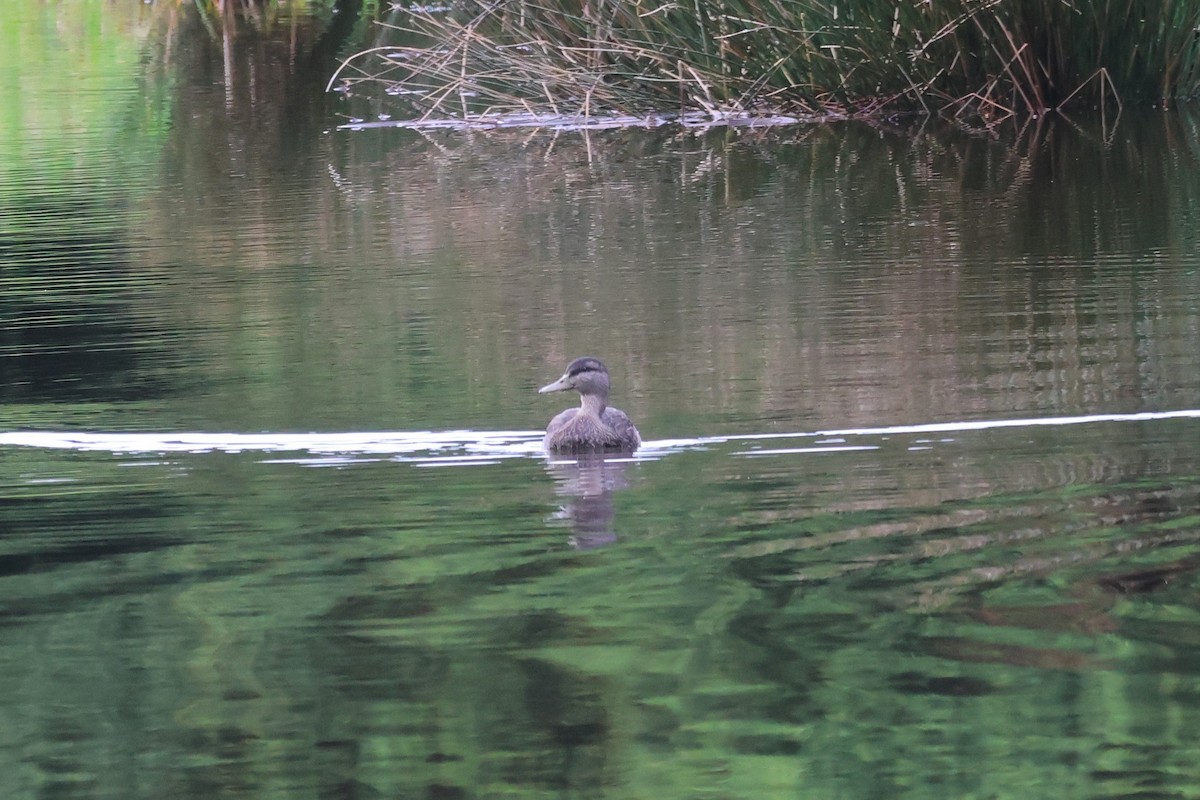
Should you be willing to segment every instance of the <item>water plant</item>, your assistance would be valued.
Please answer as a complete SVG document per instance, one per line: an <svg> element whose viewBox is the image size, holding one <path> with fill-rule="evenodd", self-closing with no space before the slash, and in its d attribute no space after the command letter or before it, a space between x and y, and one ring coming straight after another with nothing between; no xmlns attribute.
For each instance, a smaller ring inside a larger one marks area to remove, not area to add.
<svg viewBox="0 0 1200 800"><path fill-rule="evenodd" d="M381 86L425 117L500 117L513 114L579 115L699 112L714 118L762 115L858 116L905 109L937 111L986 123L1083 101L1104 105L1135 100L1165 102L1196 94L1200 85L1200 3L1188 0L721 0L458 0L450 6L411 6L383 24L397 35L395 45L386 41L347 60L329 83L350 91L364 83Z"/></svg>

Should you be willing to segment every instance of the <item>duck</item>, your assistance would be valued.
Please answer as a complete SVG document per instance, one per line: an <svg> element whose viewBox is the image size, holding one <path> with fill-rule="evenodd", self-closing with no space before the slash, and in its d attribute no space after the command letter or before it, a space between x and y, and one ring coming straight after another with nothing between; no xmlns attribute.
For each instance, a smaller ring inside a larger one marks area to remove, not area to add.
<svg viewBox="0 0 1200 800"><path fill-rule="evenodd" d="M607 405L610 388L610 376L604 364L595 357L586 356L572 360L559 379L539 389L539 394L573 390L580 394L581 407L564 410L553 418L547 428L543 443L545 449L552 452L633 452L641 445L641 437L633 422L623 411Z"/></svg>

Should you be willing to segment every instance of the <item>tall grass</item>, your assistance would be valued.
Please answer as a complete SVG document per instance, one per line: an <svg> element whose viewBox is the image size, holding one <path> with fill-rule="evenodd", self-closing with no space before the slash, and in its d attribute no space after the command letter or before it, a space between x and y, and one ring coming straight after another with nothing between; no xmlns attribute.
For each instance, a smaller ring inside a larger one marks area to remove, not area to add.
<svg viewBox="0 0 1200 800"><path fill-rule="evenodd" d="M1167 101L1200 91L1200 2L1190 0L691 0L457 0L449 10L413 9L392 25L417 46L380 46L348 60L334 78L346 87L372 81L409 100L419 112L434 116L513 113L590 114L701 111L715 115L750 114L860 115L899 109L935 110L992 121L1018 113L1035 113L1071 102Z"/></svg>

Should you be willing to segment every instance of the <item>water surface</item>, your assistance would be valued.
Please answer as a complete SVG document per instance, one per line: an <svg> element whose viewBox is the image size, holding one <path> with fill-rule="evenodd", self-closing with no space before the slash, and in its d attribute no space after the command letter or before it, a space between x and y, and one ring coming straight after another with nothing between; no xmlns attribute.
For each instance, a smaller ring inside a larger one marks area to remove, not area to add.
<svg viewBox="0 0 1200 800"><path fill-rule="evenodd" d="M1190 797L1199 781L1200 309L1197 131L1189 114L1062 120L986 138L931 123L923 129L840 125L770 131L436 132L337 129L355 109L306 78L322 29L306 16L205 36L193 11L152 9L91 32L126 59L75 57L51 10L23 3L29 41L82 67L77 82L28 95L26 117L6 117L0 192L0 454L0 754L10 797ZM585 352L609 362L616 404L636 418L648 445L633 459L546 459L538 431L569 399L535 392ZM63 138L61 108L73 108L82 135Z"/></svg>

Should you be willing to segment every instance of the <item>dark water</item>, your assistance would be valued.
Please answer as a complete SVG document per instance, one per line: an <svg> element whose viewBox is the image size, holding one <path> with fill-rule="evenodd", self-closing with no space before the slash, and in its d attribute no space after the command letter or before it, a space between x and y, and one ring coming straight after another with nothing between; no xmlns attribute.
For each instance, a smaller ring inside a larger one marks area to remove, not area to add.
<svg viewBox="0 0 1200 800"><path fill-rule="evenodd" d="M941 127L896 130L849 124L778 131L435 132L337 130L351 104L321 95L313 59L329 30L301 14L206 28L191 5L104 11L82 39L70 13L28 2L17 19L27 51L4 63L70 68L70 80L28 91L3 129L0 199L0 756L7 797L617 797L1193 797L1200 782L1200 135L1188 112L1053 120L988 138ZM535 393L581 353L603 356L614 374L614 402L636 418L648 444L635 459L564 464L541 455L538 430L571 398Z"/></svg>

